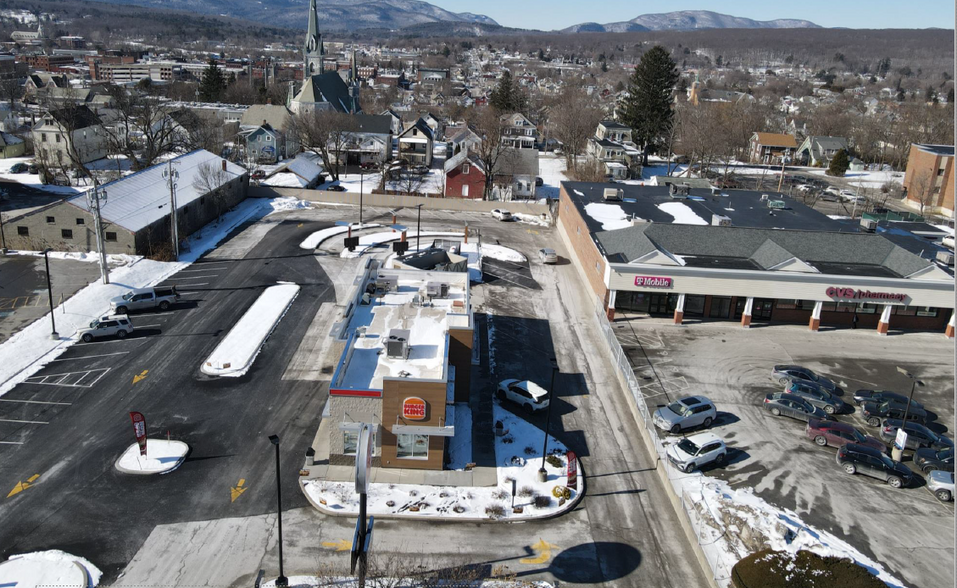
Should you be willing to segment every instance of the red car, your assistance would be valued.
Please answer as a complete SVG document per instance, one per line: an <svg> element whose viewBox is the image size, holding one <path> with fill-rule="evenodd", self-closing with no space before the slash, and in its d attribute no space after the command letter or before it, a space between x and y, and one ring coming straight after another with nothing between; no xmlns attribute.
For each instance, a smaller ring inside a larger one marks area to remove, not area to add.
<svg viewBox="0 0 957 588"><path fill-rule="evenodd" d="M265 178L267 173L263 170L255 170L251 175L251 179L256 180L260 180Z"/></svg>
<svg viewBox="0 0 957 588"><path fill-rule="evenodd" d="M886 447L884 443L875 437L864 435L849 424L837 421L810 419L806 427L806 436L822 447L827 446L840 447L848 443L854 443L875 449L886 454Z"/></svg>

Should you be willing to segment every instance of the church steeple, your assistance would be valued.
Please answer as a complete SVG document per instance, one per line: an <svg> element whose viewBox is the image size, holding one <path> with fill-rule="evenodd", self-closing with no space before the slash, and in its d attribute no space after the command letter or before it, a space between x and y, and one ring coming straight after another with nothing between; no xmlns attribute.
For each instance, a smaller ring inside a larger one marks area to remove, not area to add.
<svg viewBox="0 0 957 588"><path fill-rule="evenodd" d="M324 50L322 38L319 29L317 10L315 0L310 0L308 16L307 31L303 52L304 60L304 80L312 75L317 75L322 73Z"/></svg>

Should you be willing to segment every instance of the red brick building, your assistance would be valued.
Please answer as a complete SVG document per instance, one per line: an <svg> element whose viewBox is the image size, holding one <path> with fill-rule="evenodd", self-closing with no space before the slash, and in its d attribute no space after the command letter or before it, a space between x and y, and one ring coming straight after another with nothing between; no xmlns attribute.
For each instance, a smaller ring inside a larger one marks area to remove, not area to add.
<svg viewBox="0 0 957 588"><path fill-rule="evenodd" d="M473 154L466 150L459 153L447 161L445 166L446 180L445 197L454 198L483 199L484 189L486 178L484 167L479 159Z"/></svg>
<svg viewBox="0 0 957 588"><path fill-rule="evenodd" d="M953 218L954 214L954 145L945 145L912 144L903 185L907 193L907 204L913 208L920 209L923 203L923 212L944 214Z"/></svg>

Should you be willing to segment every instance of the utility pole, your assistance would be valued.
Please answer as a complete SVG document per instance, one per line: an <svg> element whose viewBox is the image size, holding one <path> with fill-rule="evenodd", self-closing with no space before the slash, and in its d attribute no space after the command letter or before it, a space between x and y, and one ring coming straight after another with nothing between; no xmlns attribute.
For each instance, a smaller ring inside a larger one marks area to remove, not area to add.
<svg viewBox="0 0 957 588"><path fill-rule="evenodd" d="M7 249L5 241L5 237L3 227L3 215L0 211L0 254L7 254Z"/></svg>
<svg viewBox="0 0 957 588"><path fill-rule="evenodd" d="M163 171L163 176L167 181L170 192L170 203L171 209L170 213L171 233L173 253L173 259L178 261L179 253L177 211L175 195L176 188L178 184L179 172L173 168L173 160L169 160L167 169Z"/></svg>
<svg viewBox="0 0 957 588"><path fill-rule="evenodd" d="M777 190L777 192L781 193L784 178L785 174L785 169L786 161L785 157L782 157L782 164L781 173Z"/></svg>
<svg viewBox="0 0 957 588"><path fill-rule="evenodd" d="M546 462L548 441L552 407L554 401L555 383L555 377L559 370L556 357L551 357L550 361L552 369L550 388L548 392L548 399L549 403L546 411L546 420L543 450L542 463L541 467L538 471L538 478L541 483L547 482L547 471L545 467Z"/></svg>
<svg viewBox="0 0 957 588"><path fill-rule="evenodd" d="M88 192L88 205L93 212L95 233L96 238L101 276L103 284L109 284L109 271L106 256L100 207L101 205L101 200L106 201L108 196L106 189L99 189L96 177L93 175L93 187L92 194Z"/></svg>

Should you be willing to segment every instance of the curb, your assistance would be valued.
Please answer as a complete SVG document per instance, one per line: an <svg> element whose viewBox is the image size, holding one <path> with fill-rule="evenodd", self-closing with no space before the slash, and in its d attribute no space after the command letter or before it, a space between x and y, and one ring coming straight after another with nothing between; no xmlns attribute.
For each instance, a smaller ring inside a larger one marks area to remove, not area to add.
<svg viewBox="0 0 957 588"><path fill-rule="evenodd" d="M585 477L580 459L576 458L578 467L579 485L582 490L576 490L575 496L564 504L559 511L540 516L517 516L509 518L496 519L485 517L420 516L415 513L403 514L390 513L380 514L371 514L378 519L401 520L423 520L456 523L512 523L551 519L564 515L573 509L584 496L585 484ZM342 512L330 509L313 500L305 488L305 481L300 477L299 484L300 488L309 503L321 513L327 516L344 517L355 517L355 513L347 512Z"/></svg>
<svg viewBox="0 0 957 588"><path fill-rule="evenodd" d="M122 456L118 457L114 463L116 470L122 473L130 475L146 476L151 475L161 475L169 473L179 468L184 462L191 452L191 449L187 443L178 440L170 442L183 445L186 449L183 455L173 466L168 469L160 471L150 471L132 470L123 467L118 463Z"/></svg>

